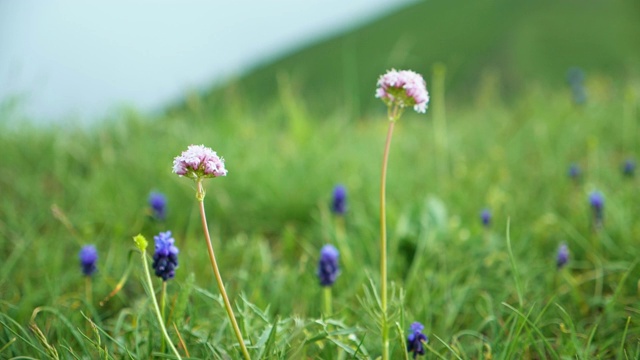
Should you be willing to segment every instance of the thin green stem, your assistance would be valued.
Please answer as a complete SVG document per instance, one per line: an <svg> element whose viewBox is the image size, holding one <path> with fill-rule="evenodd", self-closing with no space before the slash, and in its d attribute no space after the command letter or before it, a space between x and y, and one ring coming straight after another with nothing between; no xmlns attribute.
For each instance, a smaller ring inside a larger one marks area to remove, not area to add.
<svg viewBox="0 0 640 360"><path fill-rule="evenodd" d="M86 301L89 306L92 306L93 302L92 301L92 280L91 276L85 276L85 283Z"/></svg>
<svg viewBox="0 0 640 360"><path fill-rule="evenodd" d="M178 359L182 359L179 353L173 344L166 329L160 309L158 304L157 299L153 290L153 285L151 277L149 270L145 252L141 251L142 260L147 282L149 289L149 293L152 299L155 314L160 325L163 334L169 346Z"/></svg>
<svg viewBox="0 0 640 360"><path fill-rule="evenodd" d="M387 252L386 207L386 179L388 159L390 147L395 121L398 115L398 107L395 107L393 111L390 110L389 117L390 119L384 151L381 177L380 200L380 257L381 288L382 326L383 351L382 356L382 360L388 360L389 352L389 337L388 324L387 301Z"/></svg>
<svg viewBox="0 0 640 360"><path fill-rule="evenodd" d="M165 313L166 293L166 281L163 281L162 286L161 294L160 303L161 316L163 320L163 323L166 323ZM161 344L161 352L164 353L166 347L166 343L163 337Z"/></svg>
<svg viewBox="0 0 640 360"><path fill-rule="evenodd" d="M92 296L92 280L91 276L85 276L85 293L87 305L90 309L93 307ZM91 328L91 326L90 321L87 325L87 334L90 334Z"/></svg>
<svg viewBox="0 0 640 360"><path fill-rule="evenodd" d="M332 291L330 286L326 286L323 290L324 294L324 316L330 316L332 313Z"/></svg>
<svg viewBox="0 0 640 360"><path fill-rule="evenodd" d="M245 359L250 360L250 356L243 339L242 334L236 320L220 274L214 252L206 219L204 204L204 191L201 180L197 180L197 199L198 199L203 228L206 240L210 260L214 273L218 287L224 302L225 308Z"/></svg>

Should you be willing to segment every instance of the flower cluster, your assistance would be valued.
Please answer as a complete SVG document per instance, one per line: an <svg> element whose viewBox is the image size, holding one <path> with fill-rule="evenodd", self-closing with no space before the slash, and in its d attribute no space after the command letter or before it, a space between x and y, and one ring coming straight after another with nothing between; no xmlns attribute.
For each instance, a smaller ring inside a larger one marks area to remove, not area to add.
<svg viewBox="0 0 640 360"><path fill-rule="evenodd" d="M171 231L160 232L157 236L154 236L155 248L155 252L153 258L153 262L152 266L155 271L156 276L161 277L165 281L174 277L176 268L178 267L178 260L177 256L179 252L178 248L174 244L175 240L172 236Z"/></svg>
<svg viewBox="0 0 640 360"><path fill-rule="evenodd" d="M413 358L416 359L418 355L424 355L425 353L424 343L428 343L428 337L422 333L424 326L419 322L413 322L410 327L410 332L407 338L407 350L409 353L413 353Z"/></svg>
<svg viewBox="0 0 640 360"><path fill-rule="evenodd" d="M320 281L320 286L329 286L333 285L337 278L340 272L338 264L339 255L339 251L333 245L327 244L321 249L320 258L318 265L318 269L317 274Z"/></svg>
<svg viewBox="0 0 640 360"><path fill-rule="evenodd" d="M153 218L160 221L164 221L166 217L166 208L167 200L165 195L161 193L157 192L152 192L149 196L148 202L151 209Z"/></svg>
<svg viewBox="0 0 640 360"><path fill-rule="evenodd" d="M403 70L399 71L392 69L380 77L377 83L376 97L382 99L389 107L394 106L398 106L402 108L413 105L414 111L425 114L429 100L429 95L426 88L426 83L420 74L409 70Z"/></svg>
<svg viewBox="0 0 640 360"><path fill-rule="evenodd" d="M93 245L86 245L82 247L79 253L79 258L83 274L86 276L91 276L97 269L96 264L98 257L98 253L96 247Z"/></svg>
<svg viewBox="0 0 640 360"><path fill-rule="evenodd" d="M557 268L560 269L562 268L568 263L569 259L569 252L568 248L566 244L561 244L558 250L556 259L557 261Z"/></svg>
<svg viewBox="0 0 640 360"><path fill-rule="evenodd" d="M480 215L481 221L484 226L487 227L490 225L492 217L492 215L489 209L483 209Z"/></svg>
<svg viewBox="0 0 640 360"><path fill-rule="evenodd" d="M347 197L346 188L342 185L337 185L334 189L333 193L332 210L336 215L344 215L346 211L346 195Z"/></svg>
<svg viewBox="0 0 640 360"><path fill-rule="evenodd" d="M589 196L589 201L591 206L593 210L595 224L597 228L602 225L604 213L604 198L603 194L598 191L592 191Z"/></svg>
<svg viewBox="0 0 640 360"><path fill-rule="evenodd" d="M624 175L629 177L633 177L635 173L635 169L636 165L634 160L630 159L627 159L624 163L622 167L622 171Z"/></svg>
<svg viewBox="0 0 640 360"><path fill-rule="evenodd" d="M173 163L173 172L180 176L185 176L195 180L203 178L212 178L228 175L224 165L224 159L218 156L215 151L203 145L190 145L187 150L182 152L179 156L175 157Z"/></svg>
<svg viewBox="0 0 640 360"><path fill-rule="evenodd" d="M574 163L572 163L569 168L568 173L569 177L574 180L577 181L579 180L582 174L581 168L580 168L578 164Z"/></svg>

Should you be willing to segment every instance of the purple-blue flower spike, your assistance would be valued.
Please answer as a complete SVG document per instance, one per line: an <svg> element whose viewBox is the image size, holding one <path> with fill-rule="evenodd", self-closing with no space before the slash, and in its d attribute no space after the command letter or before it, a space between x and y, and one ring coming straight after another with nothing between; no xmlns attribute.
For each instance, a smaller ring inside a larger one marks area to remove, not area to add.
<svg viewBox="0 0 640 360"><path fill-rule="evenodd" d="M568 172L569 177L573 179L574 180L579 180L582 174L581 168L580 168L578 164L573 163L573 164L570 165Z"/></svg>
<svg viewBox="0 0 640 360"><path fill-rule="evenodd" d="M480 215L481 221L484 226L487 227L490 225L492 217L492 215L489 209L483 209Z"/></svg>
<svg viewBox="0 0 640 360"><path fill-rule="evenodd" d="M339 215L344 215L346 211L347 204L346 203L347 194L346 189L343 185L336 185L333 192L332 206L332 210L334 214Z"/></svg>
<svg viewBox="0 0 640 360"><path fill-rule="evenodd" d="M325 287L328 286L332 286L336 280L340 272L338 261L339 259L339 251L333 245L327 244L321 249L320 256L320 261L319 259L317 274L320 281L320 285Z"/></svg>
<svg viewBox="0 0 640 360"><path fill-rule="evenodd" d="M630 159L627 159L624 163L622 169L624 175L626 176L633 177L635 173L635 169L636 165L634 160Z"/></svg>
<svg viewBox="0 0 640 360"><path fill-rule="evenodd" d="M86 276L90 276L96 272L97 268L96 264L98 257L98 253L96 247L93 245L86 245L82 247L79 253L79 258L83 274Z"/></svg>
<svg viewBox="0 0 640 360"><path fill-rule="evenodd" d="M162 278L164 282L174 277L175 275L175 270L178 266L178 258L177 256L179 252L178 248L174 244L175 240L172 235L171 231L160 232L157 236L154 236L155 248L155 252L153 258L153 262L152 266L155 271L155 275Z"/></svg>
<svg viewBox="0 0 640 360"><path fill-rule="evenodd" d="M418 355L424 355L425 351L424 344L428 342L428 337L422 333L424 327L420 322L415 322L411 324L409 334L407 338L407 350L409 353L413 353L413 358L416 359Z"/></svg>
<svg viewBox="0 0 640 360"><path fill-rule="evenodd" d="M604 206L604 202L605 200L603 194L595 190L590 193L589 197L589 201L594 213L594 218L596 226L600 226L602 225L604 213L603 214Z"/></svg>
<svg viewBox="0 0 640 360"><path fill-rule="evenodd" d="M149 196L148 203L152 211L153 218L160 221L164 221L166 218L166 211L167 199L165 195L161 193L157 192L152 192Z"/></svg>
<svg viewBox="0 0 640 360"><path fill-rule="evenodd" d="M569 259L569 250L567 245L565 244L561 244L558 250L556 259L557 261L557 268L560 269L562 268L568 263Z"/></svg>

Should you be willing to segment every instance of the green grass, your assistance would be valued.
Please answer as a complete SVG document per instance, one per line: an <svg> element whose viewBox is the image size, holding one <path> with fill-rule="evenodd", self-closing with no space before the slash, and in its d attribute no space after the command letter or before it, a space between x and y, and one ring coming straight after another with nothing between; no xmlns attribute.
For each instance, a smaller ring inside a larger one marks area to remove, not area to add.
<svg viewBox="0 0 640 360"><path fill-rule="evenodd" d="M161 334L142 282L143 269L131 238L140 232L149 239L160 231L171 230L180 249L180 267L168 286L169 335L178 344L178 331L193 359L235 359L241 357L210 271L192 182L171 174L172 159L192 143L210 146L225 158L229 176L207 181L205 206L222 275L254 359L365 359L378 357L381 351L378 308L379 178L386 126L384 105L373 97L375 80L387 67L412 68L426 75L433 101L426 116L408 111L396 126L390 154L387 195L391 297L391 358L404 358L404 338L411 322L421 321L430 339L427 358L450 359L634 359L640 357L640 323L638 301L640 214L639 178L624 177L619 169L626 158L640 159L639 128L638 39L637 3L628 1L578 3L485 1L458 7L436 0L417 4L385 18L265 66L225 86L192 96L160 116L148 117L129 110L88 128L69 124L42 126L9 123L10 115L0 114L0 255L0 358L125 359L172 358L169 352L161 354ZM330 241L340 248L342 273L332 290L334 314L323 314L323 293L315 274L320 248ZM81 245L95 243L99 252L98 273L93 278L93 301L88 303L77 257ZM575 107L563 79L570 65L582 65L587 72L588 103ZM341 182L349 192L342 241L341 227L329 210L332 188ZM153 189L168 195L170 212L165 223L150 220L146 199ZM605 195L605 227L594 232L587 196L595 188ZM564 241L571 251L569 267L557 272L555 261L557 247ZM566 176L570 163L579 163L585 174L578 184ZM491 228L484 229L478 216L485 206L494 213ZM99 304L132 269L121 291L103 305ZM432 74L442 74L433 63L447 64L442 85ZM565 21L583 26L566 27Z"/></svg>
<svg viewBox="0 0 640 360"><path fill-rule="evenodd" d="M203 113L195 106L181 115L145 119L131 112L87 130L53 126L41 129L4 124L0 139L4 159L0 174L3 196L0 208L0 249L4 259L0 267L0 357L53 357L54 349L61 358L147 358L159 355L161 336L142 286L140 262L133 252L132 236L141 233L149 238L162 230L172 230L181 250L178 274L168 285L170 322L175 322L193 359L240 357L207 264L192 183L171 174L171 159L193 142L211 146L226 158L229 176L208 181L205 202L221 268L254 358L365 358L378 356L380 350L376 300L378 255L378 198L379 174L386 123L383 104L377 117L350 119L340 114L319 118L306 110L307 103L283 86L278 97L259 118L244 110L244 98L230 91L218 100L228 105L215 112ZM595 91L603 85L596 80L588 84L591 97L586 107L573 107L568 91L533 89L515 104L505 105L493 97L474 106L448 108L446 141L438 140L433 115L439 113L434 104L426 116L408 113L398 122L392 145L388 180L389 278L394 282L393 319L404 332L412 321L422 321L430 338L430 358L565 358L637 358L640 332L637 303L638 260L638 179L623 177L619 166L626 157L638 157L638 96L628 87ZM343 183L349 191L349 210L346 216L346 243L353 257L342 259L342 273L333 290L335 315L322 315L322 290L317 284L315 269L320 246L336 240L336 223L328 208L333 185ZM100 253L92 305L84 301L84 283L76 257L81 244L95 243ZM592 230L587 195L596 187L606 195L605 228L597 234ZM169 217L164 225L148 219L146 199L151 190L159 190L169 197ZM114 288L132 258L133 271L122 291L102 307L97 303ZM555 270L555 252L561 241L568 244L572 254L568 270ZM585 173L580 185L566 177L569 163L580 163ZM392 329L392 357L402 356L404 335ZM495 214L491 229L482 229L478 213L486 206ZM63 212L73 229L52 215L53 204ZM177 342L176 331L170 326L171 337Z"/></svg>

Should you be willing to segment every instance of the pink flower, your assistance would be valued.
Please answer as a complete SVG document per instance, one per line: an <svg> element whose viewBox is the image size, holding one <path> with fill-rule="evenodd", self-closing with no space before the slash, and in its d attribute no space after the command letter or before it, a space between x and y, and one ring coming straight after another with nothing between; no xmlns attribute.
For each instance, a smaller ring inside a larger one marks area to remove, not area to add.
<svg viewBox="0 0 640 360"><path fill-rule="evenodd" d="M227 171L224 166L224 159L218 156L215 151L203 145L190 145L187 150L182 152L180 156L175 157L173 161L173 172L181 176L186 176L192 179L218 177L227 175Z"/></svg>
<svg viewBox="0 0 640 360"><path fill-rule="evenodd" d="M381 99L389 106L397 105L401 107L409 106L413 106L415 111L421 113L425 113L429 100L429 95L426 88L426 83L420 74L409 70L403 70L399 71L392 69L378 79L376 93L376 97Z"/></svg>

